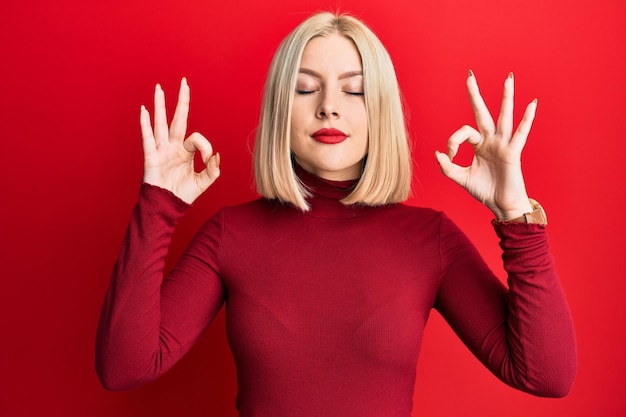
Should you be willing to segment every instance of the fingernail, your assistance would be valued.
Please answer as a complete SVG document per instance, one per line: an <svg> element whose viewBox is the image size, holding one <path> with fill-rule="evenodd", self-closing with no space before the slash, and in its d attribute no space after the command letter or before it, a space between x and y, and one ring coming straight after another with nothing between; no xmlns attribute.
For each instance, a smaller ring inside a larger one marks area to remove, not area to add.
<svg viewBox="0 0 626 417"><path fill-rule="evenodd" d="M216 165L219 169L221 162L221 157L219 152L218 152L215 154L216 158Z"/></svg>
<svg viewBox="0 0 626 417"><path fill-rule="evenodd" d="M536 104L537 104L538 100L539 99L535 98L531 101Z"/></svg>
<svg viewBox="0 0 626 417"><path fill-rule="evenodd" d="M160 84L158 83L157 83L155 88L161 90L162 89Z"/></svg>
<svg viewBox="0 0 626 417"><path fill-rule="evenodd" d="M184 77L182 79L182 83L187 84L188 84L187 79L188 78Z"/></svg>
<svg viewBox="0 0 626 417"><path fill-rule="evenodd" d="M509 72L508 77L509 78L513 78L513 72Z"/></svg>
<svg viewBox="0 0 626 417"><path fill-rule="evenodd" d="M146 110L145 105L141 105L140 111L142 111L142 112Z"/></svg>
<svg viewBox="0 0 626 417"><path fill-rule="evenodd" d="M472 77L474 75L471 69L468 71L468 77Z"/></svg>

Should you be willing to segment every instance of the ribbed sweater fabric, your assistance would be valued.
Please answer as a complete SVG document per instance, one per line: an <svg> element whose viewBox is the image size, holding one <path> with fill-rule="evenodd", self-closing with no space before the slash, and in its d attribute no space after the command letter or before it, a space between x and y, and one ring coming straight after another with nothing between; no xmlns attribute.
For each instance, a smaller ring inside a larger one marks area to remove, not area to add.
<svg viewBox="0 0 626 417"><path fill-rule="evenodd" d="M493 223L502 248L509 286L505 286L491 272L466 236L441 212L399 204L377 207L343 205L340 201L355 182L328 182L299 169L297 174L312 193L311 210L305 213L285 203L264 199L221 209L200 229L172 272L163 277L164 261L177 220L186 212L188 205L166 190L143 183L108 289L98 329L96 366L103 385L108 389L130 389L161 376L191 348L224 304L227 316L227 335L237 366L239 416L264 416L279 417L314 416L407 417L411 415L416 369L424 327L432 308L436 308L477 358L499 378L515 388L540 396L563 396L569 391L575 374L576 352L571 316L551 258L545 226L517 223Z"/></svg>

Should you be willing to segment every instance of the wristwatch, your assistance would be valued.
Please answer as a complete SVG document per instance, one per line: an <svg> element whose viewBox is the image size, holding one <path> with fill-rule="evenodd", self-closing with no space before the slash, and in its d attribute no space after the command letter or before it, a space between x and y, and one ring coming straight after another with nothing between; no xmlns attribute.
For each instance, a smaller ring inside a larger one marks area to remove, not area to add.
<svg viewBox="0 0 626 417"><path fill-rule="evenodd" d="M529 197L529 201L534 210L519 217L505 221L508 222L517 222L534 224L547 225L547 217L545 212L541 205L535 200Z"/></svg>

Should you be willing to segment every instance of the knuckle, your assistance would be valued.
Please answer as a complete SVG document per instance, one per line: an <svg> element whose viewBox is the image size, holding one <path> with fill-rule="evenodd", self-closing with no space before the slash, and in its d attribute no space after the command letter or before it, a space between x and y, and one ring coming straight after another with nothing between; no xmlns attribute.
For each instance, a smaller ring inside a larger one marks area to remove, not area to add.
<svg viewBox="0 0 626 417"><path fill-rule="evenodd" d="M206 138L200 133L196 131L195 131L190 135L190 139L192 137L197 140L204 141L206 141Z"/></svg>
<svg viewBox="0 0 626 417"><path fill-rule="evenodd" d="M478 132L473 127L467 124L464 124L461 129L465 132L467 132L471 133Z"/></svg>

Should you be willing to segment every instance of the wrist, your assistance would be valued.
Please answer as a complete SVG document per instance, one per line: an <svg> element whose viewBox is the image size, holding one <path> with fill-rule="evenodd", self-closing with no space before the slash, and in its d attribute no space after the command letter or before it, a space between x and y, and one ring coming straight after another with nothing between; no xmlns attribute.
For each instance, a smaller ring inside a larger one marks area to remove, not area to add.
<svg viewBox="0 0 626 417"><path fill-rule="evenodd" d="M496 219L500 221L511 221L515 219L519 218L525 214L534 210L534 207L530 201L529 197L525 197L517 206L516 208L508 210L497 209L492 211Z"/></svg>
<svg viewBox="0 0 626 417"><path fill-rule="evenodd" d="M513 212L505 214L501 216L496 216L496 221L501 222L527 223L536 224L547 225L547 217L545 212L543 208L536 200L529 198L528 200L529 202L528 209L521 214Z"/></svg>

